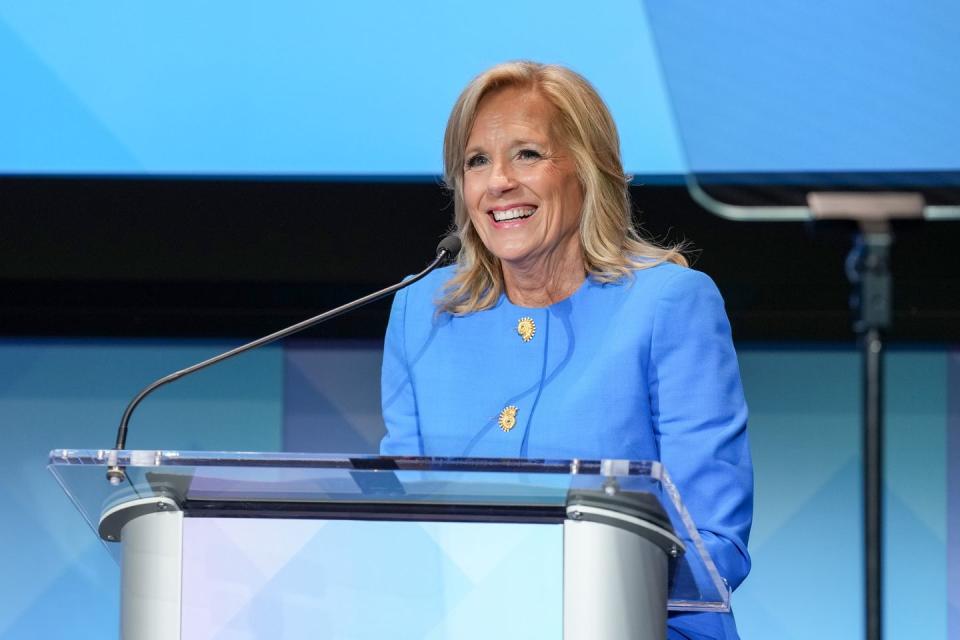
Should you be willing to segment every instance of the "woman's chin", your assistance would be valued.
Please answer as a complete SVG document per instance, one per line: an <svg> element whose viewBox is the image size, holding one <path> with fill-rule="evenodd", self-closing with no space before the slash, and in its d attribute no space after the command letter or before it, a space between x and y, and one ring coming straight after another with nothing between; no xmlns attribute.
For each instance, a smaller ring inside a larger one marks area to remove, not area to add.
<svg viewBox="0 0 960 640"><path fill-rule="evenodd" d="M522 268L536 262L536 258L534 252L528 248L524 247L511 247L507 248L501 247L493 247L491 251L504 268Z"/></svg>

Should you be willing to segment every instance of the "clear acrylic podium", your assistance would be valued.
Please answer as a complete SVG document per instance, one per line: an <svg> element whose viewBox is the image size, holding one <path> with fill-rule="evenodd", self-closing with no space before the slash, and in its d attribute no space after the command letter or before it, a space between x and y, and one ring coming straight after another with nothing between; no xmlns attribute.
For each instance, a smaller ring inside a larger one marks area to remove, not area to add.
<svg viewBox="0 0 960 640"><path fill-rule="evenodd" d="M563 638L567 640L663 639L667 610L729 611L729 594L664 468L657 462L626 461L454 459L270 453L79 450L53 450L49 468L121 568L121 637L127 640L242 638ZM114 487L104 477L111 463L125 468L127 481Z"/></svg>

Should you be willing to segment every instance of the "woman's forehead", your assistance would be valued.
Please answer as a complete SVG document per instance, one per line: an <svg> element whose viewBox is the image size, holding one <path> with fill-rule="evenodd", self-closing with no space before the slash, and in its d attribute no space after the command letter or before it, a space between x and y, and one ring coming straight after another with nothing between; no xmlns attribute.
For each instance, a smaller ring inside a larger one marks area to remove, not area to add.
<svg viewBox="0 0 960 640"><path fill-rule="evenodd" d="M482 138L505 135L537 138L552 137L556 115L556 108L538 91L532 88L506 87L487 94L480 101L469 133L467 145L481 142Z"/></svg>

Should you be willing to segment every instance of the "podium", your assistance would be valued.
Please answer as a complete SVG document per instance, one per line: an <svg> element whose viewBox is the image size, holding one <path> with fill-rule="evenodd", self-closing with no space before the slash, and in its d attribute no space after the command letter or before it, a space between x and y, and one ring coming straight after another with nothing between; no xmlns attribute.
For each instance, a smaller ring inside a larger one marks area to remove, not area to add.
<svg viewBox="0 0 960 640"><path fill-rule="evenodd" d="M546 638L572 640L663 639L668 610L729 611L729 593L664 467L658 462L613 460L502 460L265 453L84 450L53 450L48 467L121 569L121 639L132 640L375 638ZM106 469L116 463L126 471L126 481L116 486L106 481Z"/></svg>

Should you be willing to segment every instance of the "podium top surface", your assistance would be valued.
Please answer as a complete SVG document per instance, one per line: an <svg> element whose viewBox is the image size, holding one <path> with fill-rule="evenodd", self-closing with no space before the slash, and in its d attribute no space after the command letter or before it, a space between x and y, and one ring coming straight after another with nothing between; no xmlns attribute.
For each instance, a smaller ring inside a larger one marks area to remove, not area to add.
<svg viewBox="0 0 960 640"><path fill-rule="evenodd" d="M84 450L58 449L51 451L48 467L88 523L114 557L118 559L123 520L115 516L129 505L142 509L179 510L186 516L219 517L310 518L558 523L584 518L597 509L614 509L620 519L636 529L660 530L658 542L673 559L670 608L676 610L728 610L729 593L664 467L657 461L381 457L368 455L293 453ZM124 481L112 485L105 471L114 465L124 469Z"/></svg>

